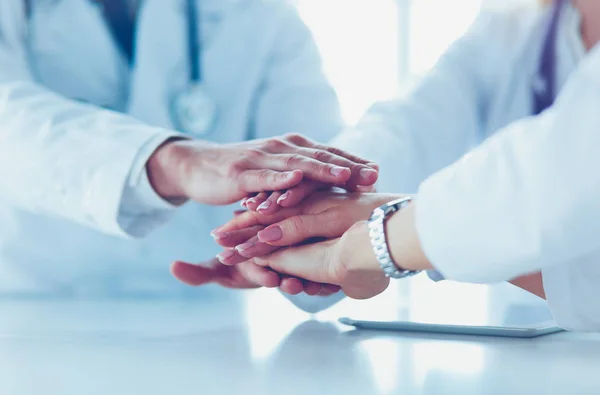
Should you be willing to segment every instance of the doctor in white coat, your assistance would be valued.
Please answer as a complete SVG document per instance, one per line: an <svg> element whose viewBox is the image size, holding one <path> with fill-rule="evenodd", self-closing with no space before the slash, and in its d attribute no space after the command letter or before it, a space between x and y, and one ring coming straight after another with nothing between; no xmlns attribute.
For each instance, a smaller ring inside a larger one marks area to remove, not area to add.
<svg viewBox="0 0 600 395"><path fill-rule="evenodd" d="M347 295L359 298L372 297L387 288L388 276L400 278L434 268L443 278L465 282L490 283L509 280L547 299L558 324L569 330L600 331L600 91L600 2L593 0L557 0L547 6L503 12L484 12L467 34L455 43L417 87L404 98L375 105L355 129L339 136L334 143L374 159L382 166L378 190L415 193L412 202L403 195L315 195L296 208L286 208L270 216L250 211L219 230L235 238L237 231L251 225L267 226L252 242L237 250L238 255L225 263L233 264L254 257L253 262L295 276L340 285ZM267 254L275 249L314 236L328 237L329 241Z"/></svg>
<svg viewBox="0 0 600 395"><path fill-rule="evenodd" d="M195 261L209 260L218 252L209 232L230 218L231 207L207 207L232 203L252 192L281 189L295 185L304 177L334 183L372 184L378 174L363 161L295 135L277 140L271 137L290 132L304 132L316 140L330 140L342 127L336 95L324 76L315 42L293 8L284 1L246 0L9 0L0 2L0 244L0 294L66 295L179 294L187 291L168 275L168 264L177 257ZM296 279L281 279L274 273L252 265L231 270L212 260L202 275L205 281L232 287L275 286L294 294L307 287ZM311 294L322 288L312 284ZM257 138L259 142L238 143ZM181 206L186 199L196 200Z"/></svg>

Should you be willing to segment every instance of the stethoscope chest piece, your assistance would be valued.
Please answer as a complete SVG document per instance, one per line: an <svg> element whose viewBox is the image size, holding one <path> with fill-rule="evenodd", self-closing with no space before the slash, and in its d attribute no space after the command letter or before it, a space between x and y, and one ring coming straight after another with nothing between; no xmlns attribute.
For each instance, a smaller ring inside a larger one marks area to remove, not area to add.
<svg viewBox="0 0 600 395"><path fill-rule="evenodd" d="M174 126L180 131L191 135L200 136L206 135L211 132L216 122L218 109L216 103L206 89L201 83L192 83L183 91L175 95L172 105L172 113Z"/></svg>

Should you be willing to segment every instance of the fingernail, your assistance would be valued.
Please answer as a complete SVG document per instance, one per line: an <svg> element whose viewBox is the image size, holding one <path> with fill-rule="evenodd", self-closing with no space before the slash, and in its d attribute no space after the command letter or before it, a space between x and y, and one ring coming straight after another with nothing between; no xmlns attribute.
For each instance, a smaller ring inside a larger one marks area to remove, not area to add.
<svg viewBox="0 0 600 395"><path fill-rule="evenodd" d="M256 204L256 200L253 198L251 198L247 200L246 203L246 207L248 207L248 205L252 204Z"/></svg>
<svg viewBox="0 0 600 395"><path fill-rule="evenodd" d="M372 177L377 175L377 171L373 170L374 169L362 168L359 173L361 178L365 180L367 180L371 178Z"/></svg>
<svg viewBox="0 0 600 395"><path fill-rule="evenodd" d="M244 243L239 245L235 247L236 250L242 252L250 249L255 246L255 243L251 242L247 243Z"/></svg>
<svg viewBox="0 0 600 395"><path fill-rule="evenodd" d="M268 209L271 205L273 203L269 200L267 200L262 203L262 204L258 206L257 210L259 211Z"/></svg>
<svg viewBox="0 0 600 395"><path fill-rule="evenodd" d="M333 166L330 171L332 175L337 176L341 175L346 169L347 168L337 166Z"/></svg>
<svg viewBox="0 0 600 395"><path fill-rule="evenodd" d="M380 169L379 168L379 164L378 166L376 163L369 162L371 163L367 163L367 166L372 168L376 170Z"/></svg>
<svg viewBox="0 0 600 395"><path fill-rule="evenodd" d="M277 203L278 204L280 204L289 197L289 192L287 192L285 193L278 198Z"/></svg>
<svg viewBox="0 0 600 395"><path fill-rule="evenodd" d="M230 258L234 256L236 252L233 250L226 250L217 255L217 259L220 261L222 261Z"/></svg>
<svg viewBox="0 0 600 395"><path fill-rule="evenodd" d="M243 199L240 203L241 207L245 208L247 207L247 203L248 199Z"/></svg>
<svg viewBox="0 0 600 395"><path fill-rule="evenodd" d="M212 232L211 235L215 240L222 240L227 238L231 235L227 232L221 232L215 231L217 232Z"/></svg>
<svg viewBox="0 0 600 395"><path fill-rule="evenodd" d="M278 226L273 226L275 227L271 227L259 232L258 235L259 241L264 242L273 242L281 239L283 235L282 233L282 229Z"/></svg>

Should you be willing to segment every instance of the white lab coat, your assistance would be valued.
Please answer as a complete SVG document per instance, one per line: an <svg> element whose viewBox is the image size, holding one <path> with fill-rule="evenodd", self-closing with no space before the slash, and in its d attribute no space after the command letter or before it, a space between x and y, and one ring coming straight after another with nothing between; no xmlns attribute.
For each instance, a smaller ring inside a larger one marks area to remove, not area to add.
<svg viewBox="0 0 600 395"><path fill-rule="evenodd" d="M340 135L335 143L381 164L380 191L418 192L416 220L418 233L425 252L435 268L447 279L469 282L490 283L541 270L548 302L559 325L567 329L600 331L600 157L600 45L585 55L578 33L577 12L570 8L563 16L559 34L557 83L561 88L556 104L540 116L532 117L532 82L537 70L549 10L521 9L506 13L483 13L468 33L451 47L432 71L404 98L374 106L355 130Z"/></svg>
<svg viewBox="0 0 600 395"><path fill-rule="evenodd" d="M137 189L143 178L145 160L160 143L173 134L168 110L173 94L185 88L187 82L186 27L182 0L144 0L140 9L135 67L131 73L107 30L100 10L89 0L34 1L34 14L27 24L21 0L0 1L0 225L0 294L110 294L147 292L161 294L189 292L168 274L171 260L204 261L220 251L208 234L231 217L232 207L206 207L192 202L177 210L142 194L141 204ZM205 138L222 144L300 131L322 142L332 138L342 126L336 95L323 74L318 50L306 26L288 3L278 0L203 0L198 2L201 10L203 60L206 88L219 105L218 127ZM128 236L148 236L134 241Z"/></svg>

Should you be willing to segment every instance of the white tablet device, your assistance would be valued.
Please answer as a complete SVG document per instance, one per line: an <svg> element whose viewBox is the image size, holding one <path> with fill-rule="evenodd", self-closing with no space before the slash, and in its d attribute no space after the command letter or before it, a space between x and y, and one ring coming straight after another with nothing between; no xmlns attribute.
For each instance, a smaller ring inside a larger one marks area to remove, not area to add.
<svg viewBox="0 0 600 395"><path fill-rule="evenodd" d="M531 338L559 332L563 330L552 323L536 325L532 327L524 326L494 326L472 325L462 325L442 324L424 323L405 321L365 321L355 320L348 318L341 318L339 321L344 324L362 329L383 330L446 334L471 335L488 336L522 338Z"/></svg>
<svg viewBox="0 0 600 395"><path fill-rule="evenodd" d="M521 338L531 338L563 331L556 324L546 302L509 284L499 284L495 286L477 286L447 282L434 283L421 276L410 283L400 282L395 283L390 296L382 295L381 299L373 301L364 306L348 305L343 310L337 311L337 318L343 324L362 329L384 330L429 333L490 336ZM394 304L390 301L400 302Z"/></svg>

